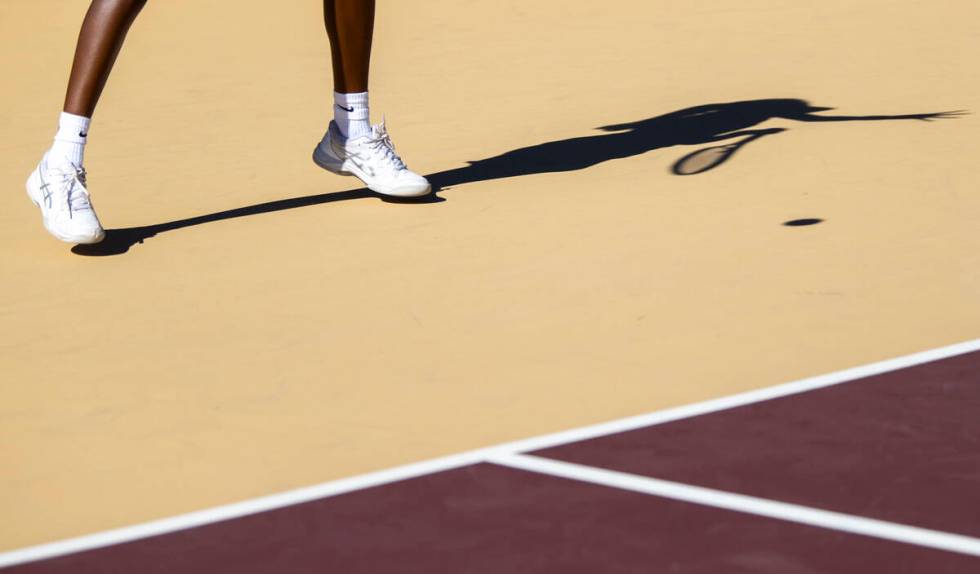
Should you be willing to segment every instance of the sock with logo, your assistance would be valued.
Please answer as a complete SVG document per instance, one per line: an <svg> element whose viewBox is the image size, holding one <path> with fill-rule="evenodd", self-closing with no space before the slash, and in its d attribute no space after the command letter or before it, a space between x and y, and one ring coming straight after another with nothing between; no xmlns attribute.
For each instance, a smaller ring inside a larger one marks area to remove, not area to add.
<svg viewBox="0 0 980 574"><path fill-rule="evenodd" d="M368 92L350 93L345 94L334 92L334 120L342 134L347 138L357 138L372 133L369 117Z"/></svg>
<svg viewBox="0 0 980 574"><path fill-rule="evenodd" d="M52 146L48 153L48 161L54 164L71 164L82 167L84 159L84 152L91 118L76 115L62 112L59 121L59 128Z"/></svg>

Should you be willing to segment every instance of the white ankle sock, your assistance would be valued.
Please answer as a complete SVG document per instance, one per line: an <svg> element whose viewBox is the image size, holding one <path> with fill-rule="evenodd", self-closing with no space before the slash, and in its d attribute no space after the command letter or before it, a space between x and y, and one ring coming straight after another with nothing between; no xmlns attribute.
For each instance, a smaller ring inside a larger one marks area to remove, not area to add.
<svg viewBox="0 0 980 574"><path fill-rule="evenodd" d="M62 112L59 121L59 129L55 137L54 143L48 153L48 160L54 164L69 163L82 167L84 159L84 151L91 119L86 117Z"/></svg>
<svg viewBox="0 0 980 574"><path fill-rule="evenodd" d="M334 92L334 120L343 135L348 138L355 138L371 134L371 127L369 119L368 92L350 93L345 94Z"/></svg>

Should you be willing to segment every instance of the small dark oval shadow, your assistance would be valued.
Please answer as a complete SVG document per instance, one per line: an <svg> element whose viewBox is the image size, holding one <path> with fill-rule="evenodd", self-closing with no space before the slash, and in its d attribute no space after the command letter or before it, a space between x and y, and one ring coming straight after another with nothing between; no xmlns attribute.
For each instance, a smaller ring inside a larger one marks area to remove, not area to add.
<svg viewBox="0 0 980 574"><path fill-rule="evenodd" d="M782 224L785 226L789 226L794 227L815 225L823 222L825 220L818 218L804 218L802 219L798 219L787 221Z"/></svg>

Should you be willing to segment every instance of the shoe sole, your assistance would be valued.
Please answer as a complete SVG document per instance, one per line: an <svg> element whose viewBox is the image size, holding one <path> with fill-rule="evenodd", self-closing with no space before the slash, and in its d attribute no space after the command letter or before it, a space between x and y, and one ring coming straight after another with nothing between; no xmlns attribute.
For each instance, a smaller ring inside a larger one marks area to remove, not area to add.
<svg viewBox="0 0 980 574"><path fill-rule="evenodd" d="M31 202L41 213L43 226L51 235L60 240L67 243L80 244L95 244L101 242L105 236L105 231L100 229L96 236L73 236L60 233L50 227L48 223L47 218L40 204L40 199L35 196L34 190L33 181L38 178L37 170L35 170L28 179L25 187L27 195Z"/></svg>
<svg viewBox="0 0 980 574"><path fill-rule="evenodd" d="M362 181L369 189L383 195L398 197L421 197L431 193L431 184L422 189L414 188L406 189L396 188L381 188L377 186L373 186L367 182L367 175L362 173L354 166L352 170L344 169L343 164L336 161L331 157L322 151L318 144L314 149L312 156L314 163L320 167L332 173L339 175L356 177Z"/></svg>

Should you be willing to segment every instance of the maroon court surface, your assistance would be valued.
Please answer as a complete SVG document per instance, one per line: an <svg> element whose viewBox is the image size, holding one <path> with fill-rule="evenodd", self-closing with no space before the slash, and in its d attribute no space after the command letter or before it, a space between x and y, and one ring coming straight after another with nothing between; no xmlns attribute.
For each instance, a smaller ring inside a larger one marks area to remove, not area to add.
<svg viewBox="0 0 980 574"><path fill-rule="evenodd" d="M541 451L533 454L577 463L938 530L980 537L980 353L972 353L814 391Z"/></svg>
<svg viewBox="0 0 980 574"><path fill-rule="evenodd" d="M753 573L776 574L853 573L980 573L980 558L709 507L488 464L477 464L174 533L13 567L11 573L316 573ZM539 451L534 455L975 537L980 531L980 353L973 353L800 394Z"/></svg>

